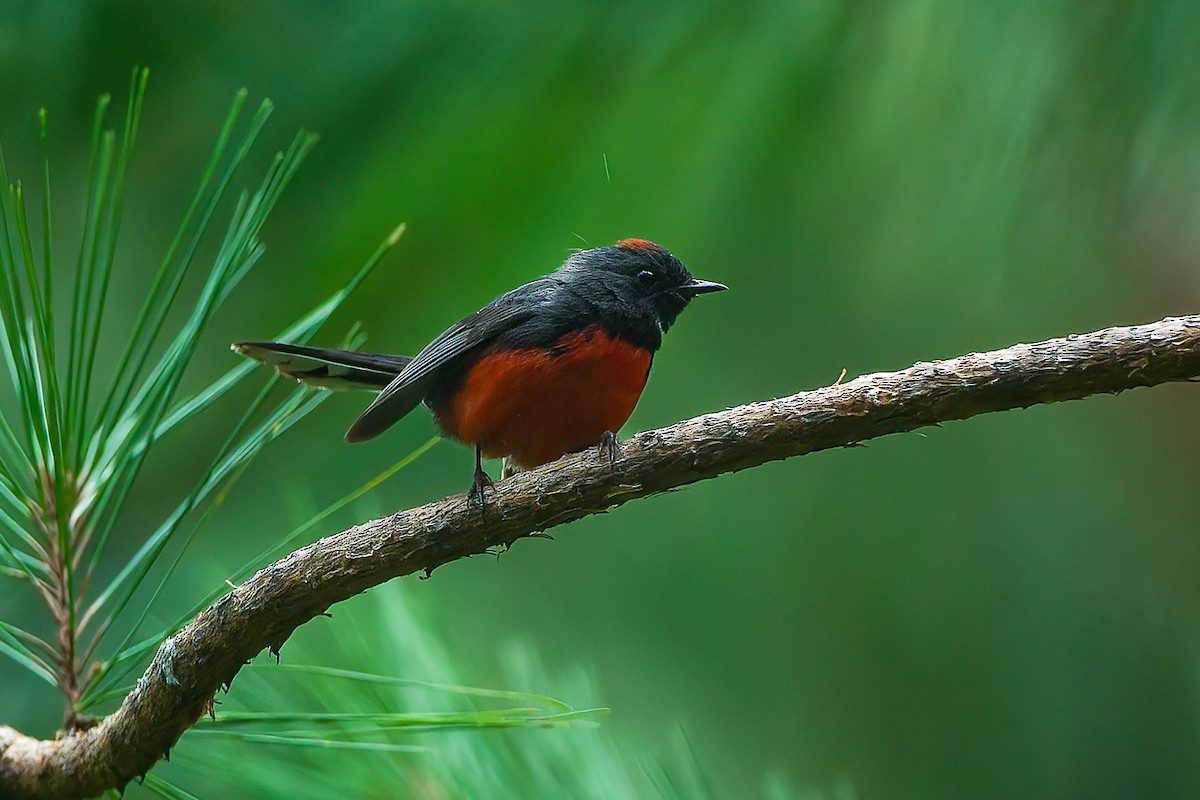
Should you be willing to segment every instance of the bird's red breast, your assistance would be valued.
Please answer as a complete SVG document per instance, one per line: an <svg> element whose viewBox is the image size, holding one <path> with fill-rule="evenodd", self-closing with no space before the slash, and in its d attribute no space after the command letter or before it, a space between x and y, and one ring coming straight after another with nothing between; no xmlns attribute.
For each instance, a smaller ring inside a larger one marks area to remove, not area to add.
<svg viewBox="0 0 1200 800"><path fill-rule="evenodd" d="M525 470L596 444L606 431L616 433L629 418L645 386L653 353L607 334L600 326L591 327L564 335L552 348L491 349L469 368L457 389L430 400L437 422L446 434L467 444L480 446L486 458L508 457Z"/></svg>

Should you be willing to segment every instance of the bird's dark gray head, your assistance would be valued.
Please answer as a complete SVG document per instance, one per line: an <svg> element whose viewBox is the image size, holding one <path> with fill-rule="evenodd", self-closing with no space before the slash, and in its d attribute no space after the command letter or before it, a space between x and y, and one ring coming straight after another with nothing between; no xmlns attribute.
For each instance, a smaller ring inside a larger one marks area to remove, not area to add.
<svg viewBox="0 0 1200 800"><path fill-rule="evenodd" d="M582 250L571 256L559 271L576 289L588 294L588 299L604 308L609 314L630 311L644 318L651 317L657 328L664 332L670 328L679 314L697 294L726 290L727 286L694 278L682 262L660 245L641 239L623 239L612 246Z"/></svg>

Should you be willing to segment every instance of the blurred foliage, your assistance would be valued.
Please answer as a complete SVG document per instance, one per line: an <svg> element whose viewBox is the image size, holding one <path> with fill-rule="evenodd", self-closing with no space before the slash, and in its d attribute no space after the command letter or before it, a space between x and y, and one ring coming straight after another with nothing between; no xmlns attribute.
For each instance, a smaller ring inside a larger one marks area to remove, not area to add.
<svg viewBox="0 0 1200 800"><path fill-rule="evenodd" d="M127 797L170 796L159 781L201 797L309 797L318 785L322 796L509 799L559 797L601 800L617 797L657 797L692 800L715 797L702 766L679 735L657 756L620 748L607 730L606 709L573 711L556 700L536 695L461 686L453 655L438 641L436 620L411 597L413 590L393 584L343 605L356 625L308 625L290 642L281 665L265 654L241 672L229 694L219 697L215 721L201 720L172 752L170 762L153 770L157 781L128 787ZM545 687L586 701L596 695L592 677L577 668L558 678L551 677L526 646L509 644L497 659L504 684L540 692ZM779 800L797 796L787 782L776 779L766 787ZM364 663L385 664L389 675L363 675L357 668ZM422 709L416 714L383 713L381 709ZM240 764L251 746L255 748L255 763ZM545 730L487 730L507 727L549 728Z"/></svg>
<svg viewBox="0 0 1200 800"><path fill-rule="evenodd" d="M590 3L0 3L0 133L7 142L36 142L36 108L46 106L55 129L56 201L81 207L86 139L94 96L123 84L134 62L153 71L118 260L150 275L185 207L229 91L242 85L277 102L272 141L303 125L323 137L263 232L268 253L214 320L185 388L195 389L232 366L228 340L269 336L338 287L398 218L410 233L329 330L362 320L371 347L409 353L445 325L503 290L554 267L571 248L635 235L663 242L700 275L730 284L732 292L697 303L670 333L630 429L645 429L707 410L925 359L1194 310L1200 284L1200 103L1200 6L1179 0L1130 3L1051 0ZM705 772L725 796L756 794L769 770L834 797L1188 796L1200 789L1200 608L1194 454L1200 442L1192 386L1166 388L1000 415L754 470L586 520L500 558L453 564L413 587L450 661L469 682L555 693L554 686L513 686L494 655L515 638L532 642L552 676L586 663L596 675L595 694L563 700L615 709L601 725L631 751L665 752L675 722L683 723ZM155 613L165 623L275 539L429 439L431 424L416 415L378 442L348 448L340 435L366 398L334 397L262 455L186 558ZM445 444L310 535L463 489L470 477L470 453ZM133 552L185 479L150 465L129 502L142 513L113 532L109 548ZM54 694L17 673L0 703L0 718L35 734L52 732ZM376 625L357 600L304 632L328 664L342 636ZM362 671L403 676L405 661L369 646L338 663ZM535 758L580 730L506 732ZM410 757L355 753L352 770L409 772ZM113 307L136 308L146 281L131 277L111 290ZM37 176L37 149L7 153L11 175ZM178 432L178 452L205 451L203 432ZM274 747L229 765L263 769ZM0 595L5 619L34 613ZM348 754L320 753L327 776Z"/></svg>

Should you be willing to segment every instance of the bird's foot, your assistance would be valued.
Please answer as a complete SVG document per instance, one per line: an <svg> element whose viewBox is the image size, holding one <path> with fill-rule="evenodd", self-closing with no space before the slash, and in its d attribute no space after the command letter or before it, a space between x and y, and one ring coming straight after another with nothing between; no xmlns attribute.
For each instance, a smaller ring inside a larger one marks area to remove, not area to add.
<svg viewBox="0 0 1200 800"><path fill-rule="evenodd" d="M609 462L610 466L614 464L620 453L620 444L617 435L610 431L605 431L602 435L597 448L597 458L606 458Z"/></svg>
<svg viewBox="0 0 1200 800"><path fill-rule="evenodd" d="M486 505L486 492L494 486L492 479L481 469L477 469L467 496L467 501L469 506L479 506L482 510Z"/></svg>

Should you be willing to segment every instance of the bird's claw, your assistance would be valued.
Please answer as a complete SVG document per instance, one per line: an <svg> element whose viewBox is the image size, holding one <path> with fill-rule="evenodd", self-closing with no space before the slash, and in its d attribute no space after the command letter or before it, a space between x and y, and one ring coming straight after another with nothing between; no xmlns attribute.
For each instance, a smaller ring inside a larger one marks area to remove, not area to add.
<svg viewBox="0 0 1200 800"><path fill-rule="evenodd" d="M620 446L618 438L616 434L610 431L605 431L602 435L599 443L597 447L597 457L600 458L607 456L610 466L615 464L617 458L620 453Z"/></svg>
<svg viewBox="0 0 1200 800"><path fill-rule="evenodd" d="M476 472L467 496L468 505L482 508L486 506L486 492L494 487L494 483L487 473L481 470Z"/></svg>

